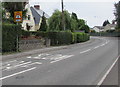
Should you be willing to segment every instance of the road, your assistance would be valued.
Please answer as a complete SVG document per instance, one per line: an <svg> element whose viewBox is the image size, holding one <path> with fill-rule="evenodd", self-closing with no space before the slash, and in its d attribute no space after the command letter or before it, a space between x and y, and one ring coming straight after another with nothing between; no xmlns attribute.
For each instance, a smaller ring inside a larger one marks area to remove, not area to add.
<svg viewBox="0 0 120 87"><path fill-rule="evenodd" d="M63 49L54 51L47 52L45 53L41 53L23 57L10 60L11 61L8 60L2 63L2 67L0 67L0 68L2 72L2 76L0 79L1 80L3 85L96 85L100 84L106 73L113 64L118 57L118 39L114 37L92 37L91 40L91 42L87 42L85 43L72 45L68 46ZM118 78L113 79L115 80L113 84L111 85L118 85ZM117 76L118 76L117 70L116 72ZM106 84L104 83L104 85L108 85Z"/></svg>

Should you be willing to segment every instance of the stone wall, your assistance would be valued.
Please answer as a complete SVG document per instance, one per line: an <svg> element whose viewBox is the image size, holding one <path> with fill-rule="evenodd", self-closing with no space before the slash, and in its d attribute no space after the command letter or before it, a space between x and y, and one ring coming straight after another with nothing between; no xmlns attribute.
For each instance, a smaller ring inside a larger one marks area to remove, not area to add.
<svg viewBox="0 0 120 87"><path fill-rule="evenodd" d="M40 49L45 47L49 47L50 45L50 40L48 39L32 39L30 40L21 40L19 43L19 50L22 51L32 50L36 49Z"/></svg>

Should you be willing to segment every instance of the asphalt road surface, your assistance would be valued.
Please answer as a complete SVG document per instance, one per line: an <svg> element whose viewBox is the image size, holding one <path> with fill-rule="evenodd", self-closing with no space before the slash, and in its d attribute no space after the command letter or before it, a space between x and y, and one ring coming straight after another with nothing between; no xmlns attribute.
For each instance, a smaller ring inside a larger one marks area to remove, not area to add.
<svg viewBox="0 0 120 87"><path fill-rule="evenodd" d="M91 40L91 42L87 42L85 43L72 45L60 50L52 51L45 53L41 53L14 59L10 60L8 60L2 63L2 67L0 67L0 69L2 72L2 76L0 79L3 85L99 85L97 84L101 85L103 80L106 78L104 77L109 70L110 68L117 59L119 55L118 52L118 38L112 37L92 37ZM110 85L118 85L118 78L114 78L114 83ZM116 76L118 76L117 69L115 73L116 73ZM106 83L104 83L104 85L109 85Z"/></svg>

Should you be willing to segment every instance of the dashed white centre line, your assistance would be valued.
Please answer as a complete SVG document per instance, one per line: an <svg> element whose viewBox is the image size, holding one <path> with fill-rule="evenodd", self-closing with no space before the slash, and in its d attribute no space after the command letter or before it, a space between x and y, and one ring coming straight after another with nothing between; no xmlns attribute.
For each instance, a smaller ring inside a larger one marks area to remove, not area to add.
<svg viewBox="0 0 120 87"><path fill-rule="evenodd" d="M60 61L64 59L70 58L71 57L75 55L67 55L60 57L56 60L49 63L54 63Z"/></svg>
<svg viewBox="0 0 120 87"><path fill-rule="evenodd" d="M91 51L91 49L86 50L79 53L81 54Z"/></svg>
<svg viewBox="0 0 120 87"><path fill-rule="evenodd" d="M20 72L9 75L1 78L0 79L1 80L11 77L17 75L30 71L36 69L36 67L35 67L28 69Z"/></svg>
<svg viewBox="0 0 120 87"><path fill-rule="evenodd" d="M98 46L94 47L94 49L96 49L100 47L101 46Z"/></svg>

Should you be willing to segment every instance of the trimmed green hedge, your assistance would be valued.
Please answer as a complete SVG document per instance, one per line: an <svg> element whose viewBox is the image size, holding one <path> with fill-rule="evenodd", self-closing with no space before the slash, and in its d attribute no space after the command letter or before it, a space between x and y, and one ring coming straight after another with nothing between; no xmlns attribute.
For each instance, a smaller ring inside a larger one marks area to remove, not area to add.
<svg viewBox="0 0 120 87"><path fill-rule="evenodd" d="M17 50L16 46L17 42L17 34L19 38L21 31L21 26L20 25L10 24L3 24L2 27L2 52L13 52Z"/></svg>
<svg viewBox="0 0 120 87"><path fill-rule="evenodd" d="M88 41L90 38L89 34L79 32L75 32L74 34L73 32L73 43L78 43Z"/></svg>
<svg viewBox="0 0 120 87"><path fill-rule="evenodd" d="M66 32L62 31L60 32L48 32L48 38L51 39L51 44L52 46L56 45L60 45L71 44L72 42L72 34L73 33L69 32L64 31Z"/></svg>
<svg viewBox="0 0 120 87"><path fill-rule="evenodd" d="M75 32L73 33L69 31L57 31L51 32L53 31L49 32L43 32L39 31L35 32L28 31L30 32L24 31L24 33L22 33L22 35L27 36L31 35L40 36L42 37L51 39L51 44L52 46L59 45L73 44L76 43L84 42L90 39L90 36L88 34L79 32ZM27 35L24 35L25 34Z"/></svg>

